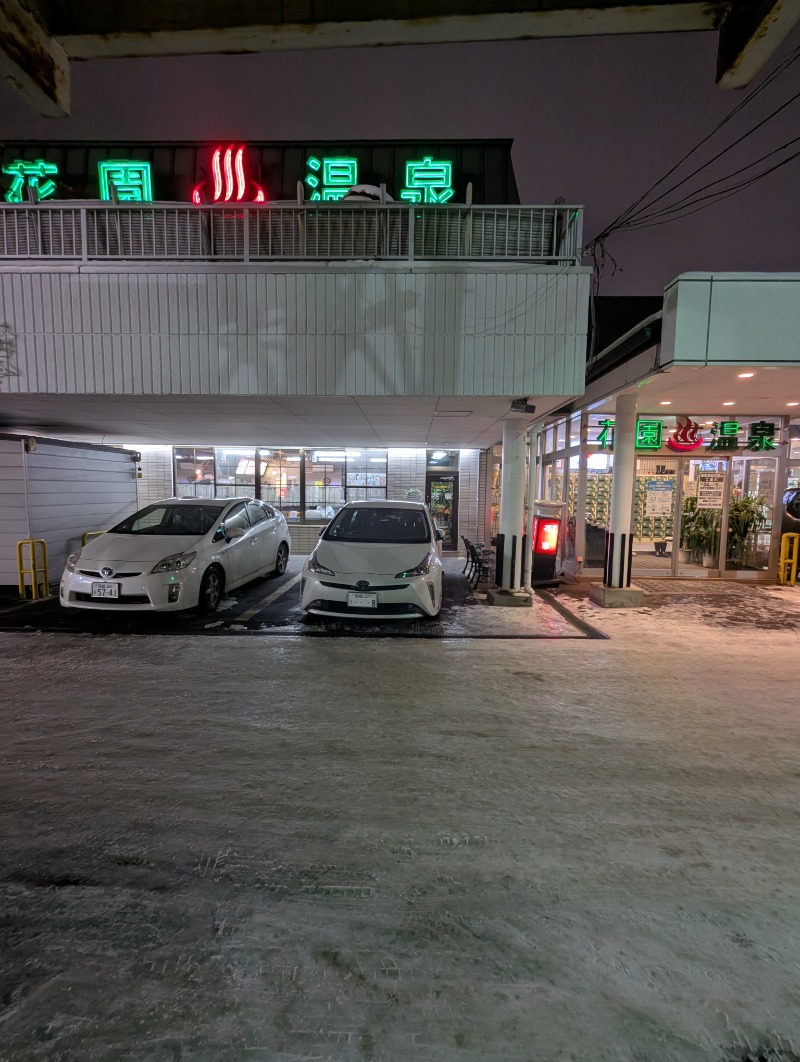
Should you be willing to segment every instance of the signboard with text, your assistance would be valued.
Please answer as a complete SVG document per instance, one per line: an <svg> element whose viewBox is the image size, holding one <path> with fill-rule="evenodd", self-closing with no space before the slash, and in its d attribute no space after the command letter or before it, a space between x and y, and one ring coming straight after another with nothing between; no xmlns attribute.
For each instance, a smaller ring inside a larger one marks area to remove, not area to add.
<svg viewBox="0 0 800 1062"><path fill-rule="evenodd" d="M230 140L188 143L22 141L4 142L0 150L0 189L6 202L21 203L76 199L127 202L257 203L296 200L300 183L306 201L336 202L355 185L385 186L387 194L398 203L441 204L465 201L468 183L476 203L515 205L520 202L511 160L511 140L439 141L273 142Z"/></svg>

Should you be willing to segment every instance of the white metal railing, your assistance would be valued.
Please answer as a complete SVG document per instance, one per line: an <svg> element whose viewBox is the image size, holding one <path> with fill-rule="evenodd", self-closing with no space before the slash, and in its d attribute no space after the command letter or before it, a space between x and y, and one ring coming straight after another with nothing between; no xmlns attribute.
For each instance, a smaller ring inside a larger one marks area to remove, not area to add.
<svg viewBox="0 0 800 1062"><path fill-rule="evenodd" d="M81 205L45 204L0 206L0 260L55 259L77 261L219 261L259 262L282 260L506 260L565 265L581 263L582 208L561 205L525 206L358 204L290 204L199 206L169 204Z"/></svg>

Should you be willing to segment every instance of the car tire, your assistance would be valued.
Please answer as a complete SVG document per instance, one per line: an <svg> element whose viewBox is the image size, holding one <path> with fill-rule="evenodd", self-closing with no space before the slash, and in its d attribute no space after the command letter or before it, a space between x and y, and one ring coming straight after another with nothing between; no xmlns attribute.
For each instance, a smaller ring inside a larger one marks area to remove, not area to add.
<svg viewBox="0 0 800 1062"><path fill-rule="evenodd" d="M202 614L209 614L217 610L224 593L224 573L218 566L211 566L205 572L201 580L198 604L198 611Z"/></svg>
<svg viewBox="0 0 800 1062"><path fill-rule="evenodd" d="M276 554L275 566L271 574L277 577L284 574L288 565L289 551L286 543L281 543Z"/></svg>

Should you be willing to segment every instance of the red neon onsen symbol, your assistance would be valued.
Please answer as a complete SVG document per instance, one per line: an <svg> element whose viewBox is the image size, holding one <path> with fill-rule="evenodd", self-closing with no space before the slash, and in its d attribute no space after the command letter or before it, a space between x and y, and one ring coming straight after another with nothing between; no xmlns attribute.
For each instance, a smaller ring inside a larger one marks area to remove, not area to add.
<svg viewBox="0 0 800 1062"><path fill-rule="evenodd" d="M215 148L212 155L212 168L214 188L213 193L213 202L240 202L244 199L247 183L244 173L243 159L244 147L240 146L235 153L232 145L224 149L220 147ZM267 201L263 190L255 181L250 181L256 192L252 200L255 204ZM201 202L201 190L207 182L203 181L195 187L192 193L192 201L198 206Z"/></svg>
<svg viewBox="0 0 800 1062"><path fill-rule="evenodd" d="M687 417L677 417L678 426L665 444L672 450L678 452L686 452L696 449L702 445L704 441L700 433L701 429L699 424Z"/></svg>

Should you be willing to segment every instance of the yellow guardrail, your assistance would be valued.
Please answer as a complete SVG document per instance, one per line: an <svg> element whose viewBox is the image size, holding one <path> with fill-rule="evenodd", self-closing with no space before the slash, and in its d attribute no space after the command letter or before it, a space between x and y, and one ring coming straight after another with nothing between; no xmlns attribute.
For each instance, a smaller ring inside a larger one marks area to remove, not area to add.
<svg viewBox="0 0 800 1062"><path fill-rule="evenodd" d="M784 585L794 586L796 582L798 566L798 562L800 558L800 533L787 533L782 535L780 555L778 569L778 581Z"/></svg>
<svg viewBox="0 0 800 1062"><path fill-rule="evenodd" d="M49 584L47 562L47 547L44 539L29 539L17 541L17 555L20 597L26 600L27 594L26 576L31 575L31 595L34 600L49 596ZM28 555L29 567L24 564L25 559L24 555L25 547L28 547ZM39 591L40 582L42 589L41 595Z"/></svg>
<svg viewBox="0 0 800 1062"><path fill-rule="evenodd" d="M100 531L88 531L83 533L81 540L81 545L82 547L86 545L88 540L92 538L97 537L105 533L106 532Z"/></svg>

